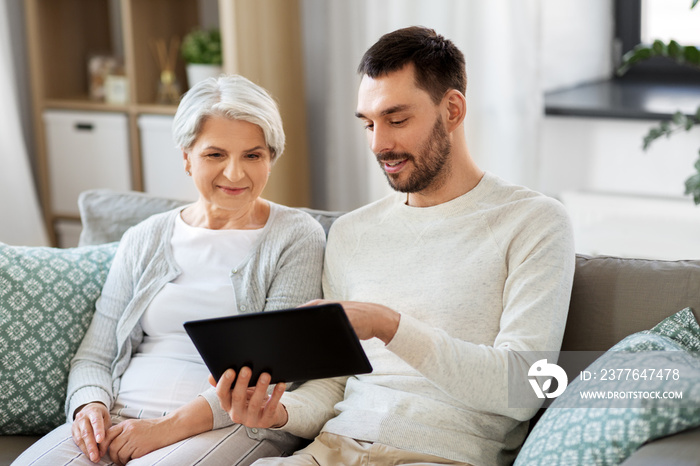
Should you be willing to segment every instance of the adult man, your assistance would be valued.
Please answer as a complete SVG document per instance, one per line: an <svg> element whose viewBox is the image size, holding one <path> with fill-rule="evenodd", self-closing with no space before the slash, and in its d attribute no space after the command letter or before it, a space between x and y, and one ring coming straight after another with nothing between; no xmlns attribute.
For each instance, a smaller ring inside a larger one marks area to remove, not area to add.
<svg viewBox="0 0 700 466"><path fill-rule="evenodd" d="M374 367L373 373L349 378L311 381L282 396L278 385L269 400L262 390L266 388L265 378L252 395L244 390L250 373L242 369L237 385L231 390L232 371L228 372L217 387L220 401L235 421L258 427L274 426L307 438L322 432L308 447L290 458L260 460L262 464L358 464L372 458L370 464L509 464L523 441L533 410L509 408L507 395L508 359L511 353L560 349L574 270L573 242L569 221L561 205L550 198L506 182L479 169L468 152L464 130L466 79L463 54L450 42L429 29L414 27L388 33L367 51L358 70L362 76L356 114L365 126L369 144L388 180L398 193L339 218L329 232L323 283L325 299L341 301Z"/></svg>

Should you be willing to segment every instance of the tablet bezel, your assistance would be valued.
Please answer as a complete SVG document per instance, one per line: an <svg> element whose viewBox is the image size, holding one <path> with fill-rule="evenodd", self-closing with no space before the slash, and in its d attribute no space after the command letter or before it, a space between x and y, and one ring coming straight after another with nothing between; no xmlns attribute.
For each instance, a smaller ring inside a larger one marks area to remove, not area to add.
<svg viewBox="0 0 700 466"><path fill-rule="evenodd" d="M271 384L282 382L298 382L313 379L353 375L372 372L372 367L341 305L337 303L324 304L280 310L188 321L182 324L216 382L229 367L237 372L244 366L250 367L253 372L249 385L254 386L262 372L268 372L271 376Z"/></svg>

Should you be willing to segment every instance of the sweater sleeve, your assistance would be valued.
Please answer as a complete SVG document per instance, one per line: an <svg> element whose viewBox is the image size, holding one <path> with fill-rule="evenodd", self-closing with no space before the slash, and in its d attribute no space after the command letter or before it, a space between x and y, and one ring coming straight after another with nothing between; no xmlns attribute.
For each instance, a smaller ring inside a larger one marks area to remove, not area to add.
<svg viewBox="0 0 700 466"><path fill-rule="evenodd" d="M527 372L527 367L535 361L526 356L537 351L558 351L561 345L567 315L575 263L575 257L572 231L568 217L562 208L549 208L534 217L517 237L503 247L508 274L504 287L500 329L492 346L479 345L451 337L447 332L406 315L402 315L398 331L386 348L416 369L445 393L472 409L504 415L520 420L526 420L533 416L537 408L508 409L508 364L514 362L522 366L518 370ZM526 357L512 357L515 351Z"/></svg>
<svg viewBox="0 0 700 466"><path fill-rule="evenodd" d="M324 424L337 414L333 407L343 399L345 386L348 377L337 377L339 378L312 380L306 382L295 390L284 394L281 400L288 413L288 423L280 429L303 438L313 438L317 436Z"/></svg>
<svg viewBox="0 0 700 466"><path fill-rule="evenodd" d="M96 304L96 310L91 323L71 364L71 369L69 374L66 407L66 415L68 422L72 422L75 410L86 403L98 401L105 404L110 410L115 397L112 386L112 366L117 357L118 346L117 341L117 326L122 313L131 299L133 287L133 262L129 253L133 249L126 234L118 248L106 279L101 295Z"/></svg>

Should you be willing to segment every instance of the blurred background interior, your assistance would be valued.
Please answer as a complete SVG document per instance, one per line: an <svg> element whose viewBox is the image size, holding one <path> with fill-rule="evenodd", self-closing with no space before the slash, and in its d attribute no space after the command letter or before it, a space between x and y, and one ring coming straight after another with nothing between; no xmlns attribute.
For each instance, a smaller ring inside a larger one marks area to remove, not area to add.
<svg viewBox="0 0 700 466"><path fill-rule="evenodd" d="M377 199L390 192L354 116L358 78L355 71L362 53L383 33L413 24L431 27L457 44L466 55L468 77L466 130L470 151L482 168L562 200L574 221L577 253L661 259L700 259L700 210L684 192L684 180L694 173L700 142L698 126L657 142L644 152L641 142L650 127L680 111L693 116L700 103L700 72L665 59L649 60L620 77L615 74L624 53L640 43L674 39L686 45L700 45L700 8L690 9L692 0L301 0L0 0L0 241L13 245L75 246L80 230L76 196L85 189L135 190L170 198L191 199L195 192L183 171L180 153L172 145L170 126L179 95L188 88L186 64L178 49L187 34L197 29L220 29L223 72L242 74L270 90L280 103L288 139L287 150L274 169L264 197L287 205L346 211Z"/></svg>

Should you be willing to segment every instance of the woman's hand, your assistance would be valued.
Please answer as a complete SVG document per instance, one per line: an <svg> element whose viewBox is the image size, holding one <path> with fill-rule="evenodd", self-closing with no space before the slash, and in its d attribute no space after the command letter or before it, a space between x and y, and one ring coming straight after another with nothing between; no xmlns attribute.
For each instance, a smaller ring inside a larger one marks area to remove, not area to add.
<svg viewBox="0 0 700 466"><path fill-rule="evenodd" d="M82 406L76 410L75 418L71 428L73 440L82 451L93 462L97 463L106 453L109 446L109 440L106 435L107 431L111 426L111 419L108 408L103 404L98 402L93 402Z"/></svg>
<svg viewBox="0 0 700 466"><path fill-rule="evenodd" d="M266 394L270 383L270 375L266 373L261 374L255 387L247 387L253 373L248 367L243 367L232 389L232 384L236 374L232 369L227 370L221 377L216 387L217 396L223 409L228 412L232 421L246 426L259 428L282 427L287 423L288 417L286 408L280 403L280 399L286 388L284 383L276 384L271 395ZM210 375L210 383L214 386L214 380Z"/></svg>
<svg viewBox="0 0 700 466"><path fill-rule="evenodd" d="M156 419L132 419L121 422L109 429L107 436L109 443L109 455L111 460L118 465L125 465L130 460L141 457L151 452L175 442L168 438L168 429L163 425L162 418Z"/></svg>
<svg viewBox="0 0 700 466"><path fill-rule="evenodd" d="M186 404L162 417L151 419L132 419L121 422L108 430L107 437L110 458L115 463L121 465L125 464L132 459L139 458L151 452L206 431L213 429L213 414L207 401L203 397L199 396Z"/></svg>

